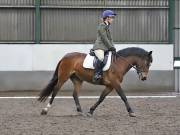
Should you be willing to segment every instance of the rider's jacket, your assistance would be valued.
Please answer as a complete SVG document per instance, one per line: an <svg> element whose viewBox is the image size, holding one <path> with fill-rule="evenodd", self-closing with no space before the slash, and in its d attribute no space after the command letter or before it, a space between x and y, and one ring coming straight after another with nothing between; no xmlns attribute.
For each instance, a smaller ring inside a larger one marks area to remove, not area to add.
<svg viewBox="0 0 180 135"><path fill-rule="evenodd" d="M106 51L110 49L112 47L114 47L112 37L109 29L109 25L106 25L105 23L101 23L98 25L97 32L97 38L93 47L93 51L94 50L100 49Z"/></svg>

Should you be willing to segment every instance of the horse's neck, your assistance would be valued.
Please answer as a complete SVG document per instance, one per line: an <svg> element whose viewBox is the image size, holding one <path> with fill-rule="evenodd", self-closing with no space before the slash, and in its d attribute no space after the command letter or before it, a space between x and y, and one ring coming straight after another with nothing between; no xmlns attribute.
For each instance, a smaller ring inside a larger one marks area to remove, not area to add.
<svg viewBox="0 0 180 135"><path fill-rule="evenodd" d="M130 56L123 58L123 60L125 65L124 72L125 75L132 67L132 65L135 66L137 65L139 58L135 56Z"/></svg>
<svg viewBox="0 0 180 135"><path fill-rule="evenodd" d="M130 63L134 66L135 66L139 63L137 62L141 59L137 56L129 56L126 58L129 62Z"/></svg>

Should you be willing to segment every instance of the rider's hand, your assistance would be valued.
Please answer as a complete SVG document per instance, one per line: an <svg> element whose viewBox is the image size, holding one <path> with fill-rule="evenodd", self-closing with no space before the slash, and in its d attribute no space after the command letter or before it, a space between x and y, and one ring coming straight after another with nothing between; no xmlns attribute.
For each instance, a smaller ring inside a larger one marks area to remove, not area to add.
<svg viewBox="0 0 180 135"><path fill-rule="evenodd" d="M109 51L116 52L116 48L115 47L111 47L109 50Z"/></svg>
<svg viewBox="0 0 180 135"><path fill-rule="evenodd" d="M112 54L116 54L116 48L114 47L112 47L108 50L113 52L112 53Z"/></svg>

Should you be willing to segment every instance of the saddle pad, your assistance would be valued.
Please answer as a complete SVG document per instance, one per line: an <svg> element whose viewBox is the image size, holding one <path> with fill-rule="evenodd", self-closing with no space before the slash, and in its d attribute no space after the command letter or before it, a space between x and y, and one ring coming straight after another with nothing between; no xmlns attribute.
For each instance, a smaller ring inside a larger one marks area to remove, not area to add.
<svg viewBox="0 0 180 135"><path fill-rule="evenodd" d="M90 69L94 69L93 63L95 58L96 57L89 55L91 54L87 54L87 55L84 60L83 65L84 68ZM111 60L112 52L109 52L109 54L107 62L103 69L103 71L107 71L109 68L111 64Z"/></svg>

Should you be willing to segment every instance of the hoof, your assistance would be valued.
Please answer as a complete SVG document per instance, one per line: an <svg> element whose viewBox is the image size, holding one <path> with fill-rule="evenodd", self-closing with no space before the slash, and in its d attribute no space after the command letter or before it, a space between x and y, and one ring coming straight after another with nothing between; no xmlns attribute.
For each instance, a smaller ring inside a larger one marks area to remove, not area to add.
<svg viewBox="0 0 180 135"><path fill-rule="evenodd" d="M87 115L86 114L82 112L78 112L78 115L86 117Z"/></svg>
<svg viewBox="0 0 180 135"><path fill-rule="evenodd" d="M42 110L41 115L47 115L47 110L43 109Z"/></svg>
<svg viewBox="0 0 180 135"><path fill-rule="evenodd" d="M81 112L83 112L82 109L77 108L77 112L83 113Z"/></svg>
<svg viewBox="0 0 180 135"><path fill-rule="evenodd" d="M135 113L133 112L132 112L128 114L130 115L128 116L132 117L136 117Z"/></svg>
<svg viewBox="0 0 180 135"><path fill-rule="evenodd" d="M89 112L85 115L87 115L87 117L92 117L93 115L93 114Z"/></svg>

